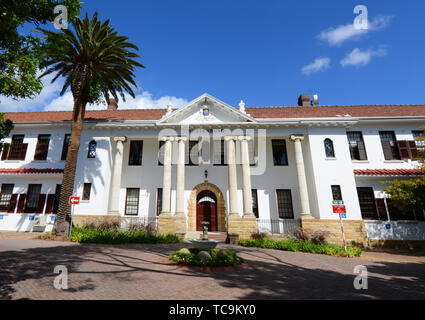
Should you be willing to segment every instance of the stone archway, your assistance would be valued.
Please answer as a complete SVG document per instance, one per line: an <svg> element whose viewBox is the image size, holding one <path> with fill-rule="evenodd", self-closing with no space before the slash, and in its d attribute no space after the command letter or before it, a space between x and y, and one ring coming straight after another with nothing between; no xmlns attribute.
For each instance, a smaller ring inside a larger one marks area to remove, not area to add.
<svg viewBox="0 0 425 320"><path fill-rule="evenodd" d="M214 193L217 199L217 232L226 232L225 207L225 203L223 195L221 191L218 187L213 184L205 182L198 185L192 190L189 201L188 208L188 231L196 231L196 220L197 198L198 194L203 191L206 190L210 191Z"/></svg>

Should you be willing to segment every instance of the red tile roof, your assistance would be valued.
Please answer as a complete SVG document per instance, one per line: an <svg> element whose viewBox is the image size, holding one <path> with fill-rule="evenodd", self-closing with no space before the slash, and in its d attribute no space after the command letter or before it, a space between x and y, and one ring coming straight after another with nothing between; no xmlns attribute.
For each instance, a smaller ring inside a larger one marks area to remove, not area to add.
<svg viewBox="0 0 425 320"><path fill-rule="evenodd" d="M164 109L135 109L133 110L118 110L112 111L106 110L90 111L86 111L85 118L87 120L159 120L168 111ZM6 118L11 120L16 123L35 122L55 122L70 121L72 116L72 111L46 111L44 112L22 112L6 113Z"/></svg>
<svg viewBox="0 0 425 320"><path fill-rule="evenodd" d="M62 169L54 169L50 168L44 169L26 168L10 169L6 169L2 168L1 170L0 168L0 173L8 173L27 174L61 174L65 171Z"/></svg>
<svg viewBox="0 0 425 320"><path fill-rule="evenodd" d="M409 175L420 175L425 174L421 169L365 169L361 170L354 170L354 174L357 175L396 175L400 176Z"/></svg>
<svg viewBox="0 0 425 320"><path fill-rule="evenodd" d="M302 107L298 106L286 107L247 107L245 112L255 118L324 118L343 117L346 115L353 117L392 117L425 116L425 105L362 105L360 106L324 106ZM132 110L118 110L112 111L106 110L86 111L85 120L160 120L166 113L167 109L134 109ZM5 117L16 123L47 122L54 122L71 121L72 111L46 111L44 112L25 112L7 113Z"/></svg>
<svg viewBox="0 0 425 320"><path fill-rule="evenodd" d="M255 118L320 118L335 117L339 116L343 117L348 114L353 117L389 117L412 116L425 116L425 105L361 105L357 106L321 106L303 107L299 106L295 107L247 107L246 112Z"/></svg>

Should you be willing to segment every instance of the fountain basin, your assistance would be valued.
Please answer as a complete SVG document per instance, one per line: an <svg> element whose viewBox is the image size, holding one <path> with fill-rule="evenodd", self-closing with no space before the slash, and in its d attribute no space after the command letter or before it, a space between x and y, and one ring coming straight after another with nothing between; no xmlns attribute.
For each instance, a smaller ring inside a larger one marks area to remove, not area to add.
<svg viewBox="0 0 425 320"><path fill-rule="evenodd" d="M211 240L193 239L188 239L188 240L195 248L200 250L203 251L208 251L215 248L216 246L220 241L216 240Z"/></svg>

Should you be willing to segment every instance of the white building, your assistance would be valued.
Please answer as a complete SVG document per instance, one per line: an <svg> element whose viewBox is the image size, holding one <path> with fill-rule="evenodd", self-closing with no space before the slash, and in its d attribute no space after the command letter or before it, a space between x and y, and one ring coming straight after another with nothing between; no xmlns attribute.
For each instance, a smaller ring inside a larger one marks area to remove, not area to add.
<svg viewBox="0 0 425 320"><path fill-rule="evenodd" d="M417 159L417 149L425 147L414 139L422 134L425 123L425 105L325 106L311 106L308 95L301 95L297 107L245 107L243 102L237 107L233 107L205 93L181 109L118 110L112 105L103 111L87 111L78 158L74 194L83 200L74 208L75 222L90 216L111 216L143 217L152 222L158 221L160 232L189 232L200 230L200 221L210 221L210 230L219 232L234 231L245 237L255 230L279 233L294 229L300 221L305 228L330 230L334 235L333 241L338 242L341 238L339 215L332 212L332 200L343 200L346 207L346 216L343 221L348 241L366 242L367 238L425 240L424 213L399 214L382 191L386 185L380 182L420 175ZM70 128L71 112L45 112L8 113L7 117L15 123L15 129L5 141L0 163L0 230L32 231L35 216L47 216L47 231L51 227L61 183Z"/></svg>

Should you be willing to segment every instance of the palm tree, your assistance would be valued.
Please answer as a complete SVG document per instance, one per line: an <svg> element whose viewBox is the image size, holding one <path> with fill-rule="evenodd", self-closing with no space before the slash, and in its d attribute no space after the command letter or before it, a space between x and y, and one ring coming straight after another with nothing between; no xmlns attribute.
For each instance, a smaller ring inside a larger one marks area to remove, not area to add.
<svg viewBox="0 0 425 320"><path fill-rule="evenodd" d="M57 235L69 235L69 228L71 216L71 209L68 201L73 192L78 152L85 111L87 103L98 102L103 95L108 102L110 94L118 101L118 93L125 102L124 91L134 97L132 86L137 88L133 72L136 67L145 67L131 58L140 57L130 49L138 50L137 46L127 41L127 37L118 35L114 28L109 25L109 19L103 23L98 20L96 12L90 20L87 16L82 20L76 18L72 23L76 33L64 28L58 33L39 28L36 28L45 35L48 42L55 45L47 46L46 52L47 60L44 66L47 68L41 77L56 71L56 76L52 79L52 83L60 77L66 79L60 94L63 95L69 87L73 95L74 102L71 126L71 134L64 172L58 211L53 229L53 233Z"/></svg>

